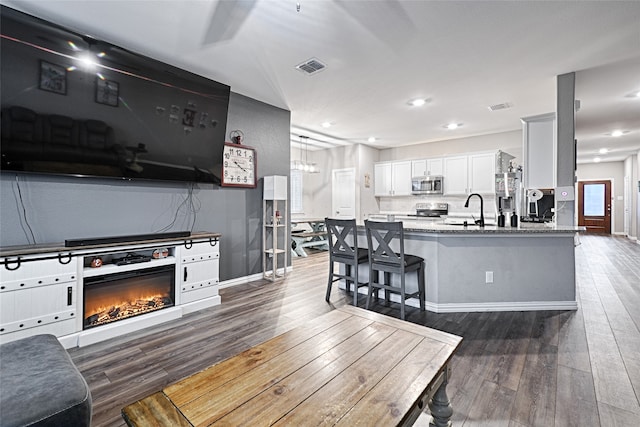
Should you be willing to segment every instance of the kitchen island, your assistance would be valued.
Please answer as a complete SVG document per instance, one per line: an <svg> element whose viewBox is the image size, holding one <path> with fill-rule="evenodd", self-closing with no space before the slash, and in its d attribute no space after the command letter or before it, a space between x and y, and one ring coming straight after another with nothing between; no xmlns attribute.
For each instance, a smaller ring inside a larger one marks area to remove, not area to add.
<svg viewBox="0 0 640 427"><path fill-rule="evenodd" d="M557 310L577 310L575 283L575 245L579 242L577 233L583 228L538 224L523 224L517 227L478 226L472 225L468 226L444 224L441 220L410 220L403 220L405 232L405 253L424 257L426 265L426 307L428 311L439 312ZM407 275L407 289L409 293L417 289L416 275ZM367 247L364 224L358 229L358 242L360 247ZM368 281L368 267L364 264L359 272ZM418 306L418 300L407 300L407 305Z"/></svg>

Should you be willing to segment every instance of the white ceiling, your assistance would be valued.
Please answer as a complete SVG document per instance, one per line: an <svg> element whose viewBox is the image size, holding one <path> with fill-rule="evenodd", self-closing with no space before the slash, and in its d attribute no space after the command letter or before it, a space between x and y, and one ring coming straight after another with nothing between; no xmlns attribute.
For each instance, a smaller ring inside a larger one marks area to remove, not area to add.
<svg viewBox="0 0 640 427"><path fill-rule="evenodd" d="M248 0L243 1L97 0L1 0L4 4L189 70L229 85L233 91L291 111L292 143L297 143L301 134L309 136L310 148L359 143L383 148L521 129L520 118L555 111L555 76L576 71L576 98L582 102L577 116L578 162L591 161L601 147L611 151L601 156L603 161L622 160L640 149L640 99L625 96L640 91L640 1L458 1ZM294 67L313 57L328 65L326 69L309 77ZM419 97L431 100L423 107L408 106L408 100ZM513 108L491 112L488 105L510 102ZM616 128L629 132L616 139L606 135ZM443 126L454 121L464 126L452 131ZM334 123L330 128L322 128L322 122ZM373 144L366 141L371 135L378 139Z"/></svg>

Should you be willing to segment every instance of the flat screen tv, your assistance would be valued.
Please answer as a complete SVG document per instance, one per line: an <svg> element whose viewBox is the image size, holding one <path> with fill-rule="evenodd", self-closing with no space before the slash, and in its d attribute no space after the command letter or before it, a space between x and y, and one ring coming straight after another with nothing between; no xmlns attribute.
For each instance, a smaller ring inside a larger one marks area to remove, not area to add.
<svg viewBox="0 0 640 427"><path fill-rule="evenodd" d="M219 183L230 92L230 87L106 42L89 37L9 8L2 5L1 18L1 166L2 172L41 173L116 178L134 180L140 179Z"/></svg>

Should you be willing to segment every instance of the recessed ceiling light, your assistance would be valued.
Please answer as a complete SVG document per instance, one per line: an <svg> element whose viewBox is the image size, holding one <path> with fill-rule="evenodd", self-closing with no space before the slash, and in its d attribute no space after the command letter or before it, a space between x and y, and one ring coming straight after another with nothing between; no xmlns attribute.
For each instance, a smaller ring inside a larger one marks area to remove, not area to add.
<svg viewBox="0 0 640 427"><path fill-rule="evenodd" d="M608 149L606 148L601 148L599 151L600 154L606 154L608 153Z"/></svg>
<svg viewBox="0 0 640 427"><path fill-rule="evenodd" d="M626 95L626 97L633 98L640 98L640 91L635 91Z"/></svg>
<svg viewBox="0 0 640 427"><path fill-rule="evenodd" d="M442 127L448 128L446 129L452 130L456 129L464 125L462 124L464 123L450 123L445 125Z"/></svg>
<svg viewBox="0 0 640 427"><path fill-rule="evenodd" d="M367 141L370 143L372 143L376 141L376 138L374 137L369 137Z"/></svg>
<svg viewBox="0 0 640 427"><path fill-rule="evenodd" d="M595 157L593 160L594 163L599 163L601 160L601 158L599 157Z"/></svg>
<svg viewBox="0 0 640 427"><path fill-rule="evenodd" d="M331 127L332 125L332 123L330 122L323 122L322 125L322 127L327 128Z"/></svg>
<svg viewBox="0 0 640 427"><path fill-rule="evenodd" d="M415 106L417 107L422 106L426 103L426 100L424 99L415 99L410 101L409 100L410 105Z"/></svg>
<svg viewBox="0 0 640 427"><path fill-rule="evenodd" d="M611 136L614 137L619 137L623 135L625 133L621 130L615 130L611 132Z"/></svg>

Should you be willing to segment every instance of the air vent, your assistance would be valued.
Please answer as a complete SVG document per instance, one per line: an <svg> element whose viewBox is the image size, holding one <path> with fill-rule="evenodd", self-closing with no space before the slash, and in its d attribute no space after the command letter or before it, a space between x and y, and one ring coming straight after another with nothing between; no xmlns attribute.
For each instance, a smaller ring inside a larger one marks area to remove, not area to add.
<svg viewBox="0 0 640 427"><path fill-rule="evenodd" d="M297 69L309 75L312 75L326 68L326 65L321 62L316 58L312 58L307 61L296 66Z"/></svg>
<svg viewBox="0 0 640 427"><path fill-rule="evenodd" d="M492 105L488 107L491 111L495 111L505 109L511 108L513 106L511 103L507 102L504 103Z"/></svg>

